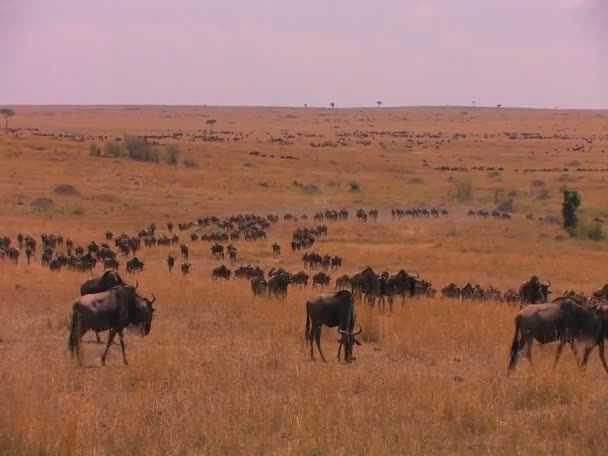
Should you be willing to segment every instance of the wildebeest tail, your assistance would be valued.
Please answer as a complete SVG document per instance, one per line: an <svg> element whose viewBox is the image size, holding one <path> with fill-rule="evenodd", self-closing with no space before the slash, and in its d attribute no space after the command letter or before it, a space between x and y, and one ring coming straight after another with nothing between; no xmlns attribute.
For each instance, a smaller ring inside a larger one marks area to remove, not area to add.
<svg viewBox="0 0 608 456"><path fill-rule="evenodd" d="M515 365L519 351L521 347L520 336L520 320L518 315L515 319L515 330L510 352L511 356L509 367L510 371Z"/></svg>
<svg viewBox="0 0 608 456"><path fill-rule="evenodd" d="M306 318L305 335L305 339L309 339L310 335L310 330L311 322L310 315L308 309L308 303L307 301L306 310Z"/></svg>
<svg viewBox="0 0 608 456"><path fill-rule="evenodd" d="M68 340L68 348L73 356L74 352L77 348L79 343L80 330L79 325L80 319L80 315L77 309L75 304L73 307L71 319L69 339Z"/></svg>

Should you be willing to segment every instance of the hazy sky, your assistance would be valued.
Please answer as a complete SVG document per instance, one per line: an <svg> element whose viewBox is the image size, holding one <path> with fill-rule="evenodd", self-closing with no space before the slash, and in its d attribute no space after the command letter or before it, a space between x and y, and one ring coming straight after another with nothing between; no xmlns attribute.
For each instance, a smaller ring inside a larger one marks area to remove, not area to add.
<svg viewBox="0 0 608 456"><path fill-rule="evenodd" d="M0 103L137 104L308 105L369 106L379 99L387 106L416 105L472 104L547 107L608 107L608 0L162 0L0 0Z"/></svg>

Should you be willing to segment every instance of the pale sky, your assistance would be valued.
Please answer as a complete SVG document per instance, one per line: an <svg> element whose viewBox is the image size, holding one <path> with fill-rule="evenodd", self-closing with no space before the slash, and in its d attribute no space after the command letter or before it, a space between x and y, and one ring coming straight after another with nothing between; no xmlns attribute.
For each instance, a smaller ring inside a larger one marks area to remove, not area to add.
<svg viewBox="0 0 608 456"><path fill-rule="evenodd" d="M381 99L385 106L440 105L493 105L543 107L608 108L608 0L168 0L0 0L0 104L172 104L325 106L332 100L339 106L370 106Z"/></svg>

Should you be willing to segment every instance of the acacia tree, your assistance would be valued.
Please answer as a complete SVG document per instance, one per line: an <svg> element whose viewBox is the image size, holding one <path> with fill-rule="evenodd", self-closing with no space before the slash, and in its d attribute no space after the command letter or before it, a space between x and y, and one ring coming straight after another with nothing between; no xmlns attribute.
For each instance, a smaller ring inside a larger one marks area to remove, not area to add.
<svg viewBox="0 0 608 456"><path fill-rule="evenodd" d="M5 123L5 134L8 134L8 119L13 116L15 115L15 111L13 109L7 108L2 108L4 109L0 109L0 116L4 117Z"/></svg>
<svg viewBox="0 0 608 456"><path fill-rule="evenodd" d="M210 133L211 137L213 134L213 128L216 122L216 120L214 119L208 119L206 122L207 125L209 125Z"/></svg>
<svg viewBox="0 0 608 456"><path fill-rule="evenodd" d="M377 106L379 109L382 104L382 102L383 101L380 100L376 101Z"/></svg>
<svg viewBox="0 0 608 456"><path fill-rule="evenodd" d="M575 190L570 190L565 187L562 191L564 198L562 206L563 223L564 229L575 229L578 223L578 218L576 212L582 201L580 194Z"/></svg>
<svg viewBox="0 0 608 456"><path fill-rule="evenodd" d="M333 109L335 106L335 102L332 101L330 104L330 107Z"/></svg>

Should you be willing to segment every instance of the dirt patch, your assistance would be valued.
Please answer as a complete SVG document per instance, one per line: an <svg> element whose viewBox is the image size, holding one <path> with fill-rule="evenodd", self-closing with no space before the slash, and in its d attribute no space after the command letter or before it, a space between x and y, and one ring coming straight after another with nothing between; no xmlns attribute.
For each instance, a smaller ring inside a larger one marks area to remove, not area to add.
<svg viewBox="0 0 608 456"><path fill-rule="evenodd" d="M47 209L52 208L56 205L52 199L44 197L37 197L30 203L31 207L41 209Z"/></svg>
<svg viewBox="0 0 608 456"><path fill-rule="evenodd" d="M82 195L80 193L73 185L69 184L60 184L55 187L54 192L59 195L66 196L78 196Z"/></svg>

